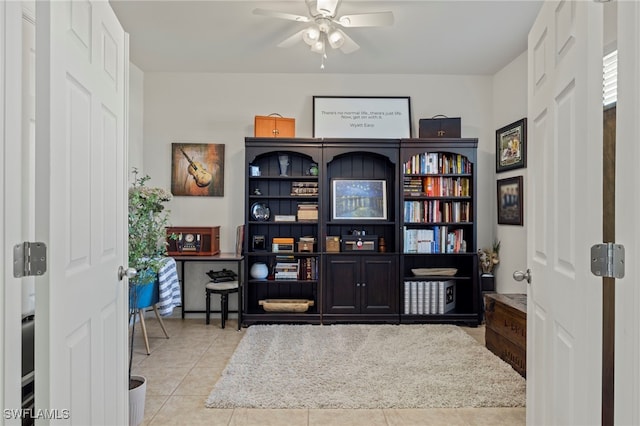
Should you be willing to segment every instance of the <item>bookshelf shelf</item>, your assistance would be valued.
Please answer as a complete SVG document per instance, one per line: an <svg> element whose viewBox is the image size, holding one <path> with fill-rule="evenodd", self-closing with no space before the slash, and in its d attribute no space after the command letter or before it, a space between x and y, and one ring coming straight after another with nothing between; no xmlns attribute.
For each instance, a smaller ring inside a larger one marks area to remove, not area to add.
<svg viewBox="0 0 640 426"><path fill-rule="evenodd" d="M450 140L415 140L403 143L401 149L402 175L401 234L403 253L401 257L402 290L401 295L401 323L460 322L476 326L480 320L480 296L476 248L476 161L477 139L454 139ZM411 272L415 268L453 268L457 270L455 276L442 275L416 276ZM451 306L447 312L447 301Z"/></svg>

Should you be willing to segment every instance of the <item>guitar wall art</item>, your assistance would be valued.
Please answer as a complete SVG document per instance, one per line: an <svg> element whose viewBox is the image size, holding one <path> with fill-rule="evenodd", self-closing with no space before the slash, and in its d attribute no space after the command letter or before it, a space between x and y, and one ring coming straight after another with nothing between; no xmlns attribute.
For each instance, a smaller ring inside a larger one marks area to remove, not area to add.
<svg viewBox="0 0 640 426"><path fill-rule="evenodd" d="M171 193L175 196L224 196L224 144L172 143Z"/></svg>

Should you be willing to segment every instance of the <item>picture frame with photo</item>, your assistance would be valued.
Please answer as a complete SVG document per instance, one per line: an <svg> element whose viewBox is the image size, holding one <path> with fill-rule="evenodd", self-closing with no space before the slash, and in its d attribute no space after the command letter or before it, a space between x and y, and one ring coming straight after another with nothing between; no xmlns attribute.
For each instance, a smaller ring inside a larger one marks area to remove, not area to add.
<svg viewBox="0 0 640 426"><path fill-rule="evenodd" d="M527 137L527 120L524 118L519 120L501 128L496 131L496 172L501 172L526 167Z"/></svg>
<svg viewBox="0 0 640 426"><path fill-rule="evenodd" d="M498 180L497 183L497 218L498 224L517 225L522 226L524 222L523 217L523 200L524 196L523 187L523 176L517 176Z"/></svg>

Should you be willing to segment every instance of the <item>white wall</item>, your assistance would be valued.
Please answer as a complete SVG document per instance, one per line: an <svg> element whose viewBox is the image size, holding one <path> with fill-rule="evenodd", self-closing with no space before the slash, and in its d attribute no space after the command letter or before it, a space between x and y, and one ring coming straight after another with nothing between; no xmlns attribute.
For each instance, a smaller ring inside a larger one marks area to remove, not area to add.
<svg viewBox="0 0 640 426"><path fill-rule="evenodd" d="M462 117L462 137L479 137L479 170L488 172L479 174L481 194L478 207L479 241L490 241L493 233L491 226L491 202L483 194L491 182L493 138L491 77L485 76L355 75L315 74L262 74L146 73L144 79L144 169L151 177L150 184L170 188L171 143L180 142L213 143L225 144L225 186L224 197L174 197L167 207L171 210L171 221L174 226L221 225L221 247L223 251L233 251L236 226L243 223L244 195L244 137L253 135L253 116L276 112L288 117L296 117L296 137L312 137L312 95L410 96L413 120L413 130L416 137L418 119L440 114Z"/></svg>
<svg viewBox="0 0 640 426"><path fill-rule="evenodd" d="M136 167L142 176L144 174L143 161L143 137L144 133L143 129L144 113L144 97L143 93L144 87L144 73L134 64L130 63L129 80L129 124L128 147L128 162L129 170ZM131 184L133 181L133 176L130 172L129 176Z"/></svg>
<svg viewBox="0 0 640 426"><path fill-rule="evenodd" d="M156 73L144 73L144 172L152 177L149 184L170 188L171 166L171 143L181 142L225 144L225 188L223 197L176 197L167 205L171 212L171 223L175 226L221 226L221 251L234 251L236 226L244 222L244 137L253 136L253 116L274 113L296 118L296 137L312 137L312 96L318 95L361 96L410 96L414 137L418 132L418 120L440 114L462 118L462 137L478 138L478 195L477 212L479 248L491 244L496 231L495 206L495 128L494 110L497 106L499 122L509 123L526 115L526 67L516 62L496 76L414 75L262 74ZM189 309L204 309L204 295L199 282L188 284L185 298ZM510 256L510 239L505 235L502 270L507 271L515 261ZM188 276L207 278L204 274L212 265L190 264ZM515 92L516 102L507 100ZM230 305L234 309L236 301L232 298ZM496 95L500 96L500 103L493 100Z"/></svg>
<svg viewBox="0 0 640 426"><path fill-rule="evenodd" d="M500 293L526 293L526 282L516 282L512 277L514 270L527 270L526 247L527 207L525 202L524 209L524 226L506 225L497 225L497 219L496 180L522 175L525 194L527 190L527 169L523 168L495 174L495 130L493 133L492 162L491 168L486 171L495 175L491 190L487 195L492 201L491 212L491 222L495 230L496 239L501 242L500 256L501 261L495 272L496 280L496 291ZM494 129L501 128L527 116L527 53L525 52L493 76L493 105ZM493 241L488 241L480 247L490 247Z"/></svg>

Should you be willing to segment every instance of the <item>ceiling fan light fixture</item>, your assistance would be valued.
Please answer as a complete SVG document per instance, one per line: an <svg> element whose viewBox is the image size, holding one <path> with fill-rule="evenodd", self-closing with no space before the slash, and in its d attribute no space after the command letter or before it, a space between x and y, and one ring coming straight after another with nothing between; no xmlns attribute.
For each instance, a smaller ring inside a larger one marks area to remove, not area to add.
<svg viewBox="0 0 640 426"><path fill-rule="evenodd" d="M329 33L327 37L330 45L333 49L339 48L344 44L345 40L345 38L343 32L337 29Z"/></svg>
<svg viewBox="0 0 640 426"><path fill-rule="evenodd" d="M312 46L320 40L320 33L321 35L320 29L316 26L315 25L308 28L303 33L303 38L304 42L310 46Z"/></svg>
<svg viewBox="0 0 640 426"><path fill-rule="evenodd" d="M317 41L311 45L311 51L317 53L323 54L325 49L325 45L323 40L319 40Z"/></svg>

